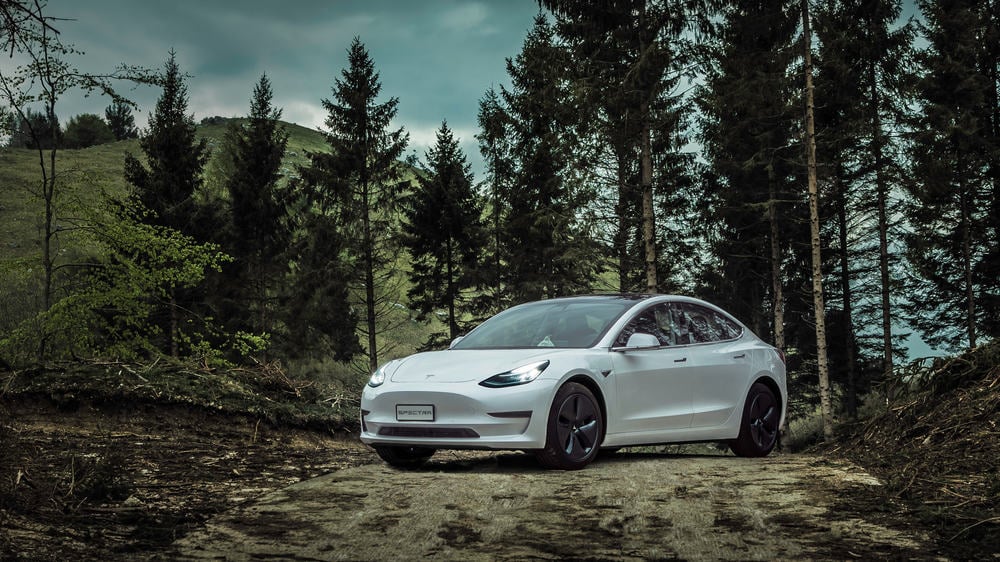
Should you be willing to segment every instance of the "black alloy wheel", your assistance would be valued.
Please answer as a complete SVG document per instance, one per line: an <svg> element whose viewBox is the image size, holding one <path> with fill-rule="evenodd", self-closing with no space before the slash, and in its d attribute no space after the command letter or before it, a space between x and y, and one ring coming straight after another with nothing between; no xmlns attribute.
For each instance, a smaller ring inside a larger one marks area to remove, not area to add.
<svg viewBox="0 0 1000 562"><path fill-rule="evenodd" d="M751 387L746 400L739 436L729 444L731 449L736 455L744 457L760 457L767 456L775 446L778 438L780 417L780 408L779 403L771 389L767 385L758 382Z"/></svg>
<svg viewBox="0 0 1000 562"><path fill-rule="evenodd" d="M548 419L546 446L536 454L540 463L547 468L566 470L577 470L585 467L597 456L603 437L603 417L598 401L587 387L573 382L563 385L556 394Z"/></svg>

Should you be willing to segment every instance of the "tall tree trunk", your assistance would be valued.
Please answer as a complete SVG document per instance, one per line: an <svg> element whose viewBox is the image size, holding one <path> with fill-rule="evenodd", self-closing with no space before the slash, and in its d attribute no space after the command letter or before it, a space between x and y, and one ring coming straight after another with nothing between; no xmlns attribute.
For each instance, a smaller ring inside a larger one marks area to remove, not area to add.
<svg viewBox="0 0 1000 562"><path fill-rule="evenodd" d="M971 214L965 177L960 175L959 186L960 210L961 215L959 228L962 241L962 257L963 281L966 294L966 329L970 349L975 348L977 344L977 336L975 312L975 297L972 264ZM963 169L959 165L959 170Z"/></svg>
<svg viewBox="0 0 1000 562"><path fill-rule="evenodd" d="M843 301L845 354L847 359L847 411L852 418L856 418L857 412L857 391L856 384L857 362L855 350L855 332L853 322L853 308L852 301L853 297L850 280L847 214L846 188L844 183L842 170L838 167L836 178L837 207L841 289Z"/></svg>
<svg viewBox="0 0 1000 562"><path fill-rule="evenodd" d="M644 102L641 111L643 116L641 160L642 216L645 253L646 293L656 293L658 285L656 263L655 220L653 202L652 169L651 129L648 103Z"/></svg>
<svg viewBox="0 0 1000 562"><path fill-rule="evenodd" d="M369 362L369 371L374 372L378 367L376 332L376 322L374 282L374 250L370 216L369 187L366 179L362 179L362 202L363 206L362 213L362 219L364 246L366 318Z"/></svg>
<svg viewBox="0 0 1000 562"><path fill-rule="evenodd" d="M815 139L814 110L811 52L811 35L808 0L802 0L803 39L804 49L806 106L805 111L808 185L812 258L812 284L817 344L817 357L821 408L824 438L829 439L833 438L833 415L828 365L822 273L821 248L817 178L817 163Z"/></svg>
<svg viewBox="0 0 1000 562"><path fill-rule="evenodd" d="M777 204L777 192L773 164L769 163L767 167L769 190L768 213L770 228L770 242L773 306L773 324L774 346L783 351L785 347L783 291L781 279L781 263L780 234L778 225Z"/></svg>
<svg viewBox="0 0 1000 562"><path fill-rule="evenodd" d="M871 147L876 177L876 189L878 216L880 295L883 359L882 363L883 381L891 380L893 371L893 356L890 291L888 237L888 213L887 209L888 187L884 169L886 165L884 150L884 139L879 109L880 102L875 65L873 62L869 68L869 80L871 91L871 123L873 139Z"/></svg>
<svg viewBox="0 0 1000 562"><path fill-rule="evenodd" d="M453 261L452 239L450 235L446 242L446 263L447 285L448 311L449 341L457 337L459 332L455 315L455 304L456 298Z"/></svg>
<svg viewBox="0 0 1000 562"><path fill-rule="evenodd" d="M617 269L619 292L625 293L630 291L629 271L628 234L629 230L628 211L628 204L629 190L626 182L627 176L624 154L619 153L617 157L617 189L618 199L616 205L616 229L613 239L613 247L617 261Z"/></svg>

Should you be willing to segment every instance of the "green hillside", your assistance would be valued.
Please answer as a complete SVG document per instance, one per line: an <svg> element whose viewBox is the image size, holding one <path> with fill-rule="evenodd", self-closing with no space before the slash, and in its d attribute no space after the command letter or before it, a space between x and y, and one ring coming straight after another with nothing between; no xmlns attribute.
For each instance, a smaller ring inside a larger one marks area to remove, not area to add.
<svg viewBox="0 0 1000 562"><path fill-rule="evenodd" d="M39 155L34 149L0 149L0 258L26 258L36 254L39 247L42 206L36 195L41 179ZM69 212L81 205L96 201L102 190L114 194L124 193L127 187L123 175L123 166L126 152L141 157L141 150L137 140L128 140L80 149L62 149L58 151L56 169L60 179L58 188L65 197L57 206ZM285 174L294 173L295 166L307 163L306 152L322 150L327 146L323 136L319 131L289 123L283 123L289 137L283 170ZM213 150L220 146L229 120L220 120L199 126L198 131ZM49 156L47 151L44 156L47 163Z"/></svg>
<svg viewBox="0 0 1000 562"><path fill-rule="evenodd" d="M42 177L38 152L33 149L0 149L0 281L4 288L0 293L0 332L11 329L40 309L40 270L44 208L38 192ZM86 239L74 227L76 217L99 216L100 207L106 200L102 193L121 196L128 190L123 171L126 152L142 158L138 140L129 140L80 149L60 149L57 154L58 194L56 224L59 232L53 244L57 263L69 263L86 257L88 250ZM424 343L432 329L426 324L413 321L413 313L406 307L405 294L408 283L405 275L399 275L394 284L388 321L394 327L379 340L386 347L384 360L411 353ZM291 123L282 123L288 134L288 143L282 168L283 182L295 175L296 166L308 164L307 153L326 150L328 146L321 132ZM212 118L204 121L198 128L199 135L207 140L213 155L221 147L230 119ZM292 367L307 375L338 372L346 376L355 370L347 365L305 364ZM409 271L408 257L400 254L397 266L401 272ZM206 186L211 185L212 163L211 159L205 169ZM44 156L47 165L49 156L46 150Z"/></svg>

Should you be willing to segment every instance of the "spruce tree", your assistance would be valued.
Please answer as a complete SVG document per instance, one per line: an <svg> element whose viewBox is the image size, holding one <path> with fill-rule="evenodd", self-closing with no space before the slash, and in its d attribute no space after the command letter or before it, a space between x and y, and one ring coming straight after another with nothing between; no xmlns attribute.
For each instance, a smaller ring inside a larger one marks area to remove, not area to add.
<svg viewBox="0 0 1000 562"><path fill-rule="evenodd" d="M405 217L403 242L412 256L411 288L408 292L411 305L416 308L421 318L443 308L446 312L447 337L449 341L464 332L463 318L469 319L472 291L479 285L477 273L485 245L481 220L483 210L477 194L473 188L473 177L468 163L447 123L443 122L437 133L437 142L426 154L426 164L414 190L405 199ZM437 333L428 344L439 343Z"/></svg>
<svg viewBox="0 0 1000 562"><path fill-rule="evenodd" d="M815 27L820 46L817 69L817 128L824 133L817 139L831 191L826 212L837 220L829 222L831 246L837 262L833 269L838 283L828 285L831 303L840 305L840 329L831 333L831 374L845 381L848 412L855 413L858 391L865 391L870 378L886 378L892 371L894 349L891 318L898 284L894 281L899 263L890 247L900 241L897 222L892 218L899 215L898 194L904 174L899 153L900 123L908 99L903 83L913 34L910 25L896 26L902 8L896 0L823 2L816 13ZM863 359L880 354L882 367L862 372Z"/></svg>
<svg viewBox="0 0 1000 562"><path fill-rule="evenodd" d="M330 152L310 154L311 165L303 176L316 191L326 214L337 207L347 239L353 241L349 253L359 275L351 280L359 285L365 312L363 326L367 341L368 368L373 372L378 366L378 346L376 337L384 328L381 324L385 319L395 297L384 292L392 283L397 251L395 234L398 230L398 196L407 183L403 179L403 166L400 160L409 138L402 128L391 130L390 125L397 112L398 99L393 98L378 104L381 85L373 61L359 38L355 38L348 52L348 66L335 81L332 100L323 99L322 103L328 113L326 139L330 147Z"/></svg>
<svg viewBox="0 0 1000 562"><path fill-rule="evenodd" d="M916 85L920 111L912 123L913 134L910 155L913 167L907 188L913 200L906 210L912 231L907 237L907 258L915 271L907 310L909 319L930 345L952 348L972 348L996 333L997 301L996 264L990 260L996 233L990 231L990 213L995 203L996 138L992 123L997 113L995 67L992 76L984 63L981 39L995 22L988 11L989 2L962 0L953 2L919 2L925 21L921 29L928 46L916 55L923 72Z"/></svg>
<svg viewBox="0 0 1000 562"><path fill-rule="evenodd" d="M794 102L798 84L789 76L789 69L800 52L793 42L798 23L797 2L781 2L726 9L716 39L707 46L710 66L705 85L699 90L698 101L701 111L701 138L710 169L702 183L704 191L699 207L701 222L711 228L708 235L711 266L703 273L702 290L764 337L771 333L774 344L783 348L793 341L785 327L789 304L804 312L804 302L791 303L783 288L790 284L783 267L790 258L790 240L808 240L808 234L799 227L803 223L801 183L796 183L794 164L799 158L799 146L794 137L800 113Z"/></svg>
<svg viewBox="0 0 1000 562"><path fill-rule="evenodd" d="M511 160L510 119L502 99L492 86L480 101L478 117L480 133L476 135L486 170L489 205L487 227L489 242L486 254L490 257L481 264L482 271L480 276L484 284L483 294L476 300L476 308L479 314L492 314L500 311L504 305L503 265L506 261L503 228L506 218L506 206L505 199L514 175L513 164Z"/></svg>
<svg viewBox="0 0 1000 562"><path fill-rule="evenodd" d="M342 230L343 218L309 197L297 202L301 205L293 215L294 235L286 256L292 264L288 283L282 286L280 310L285 329L275 343L275 348L285 357L293 359L304 358L331 359L337 361L349 361L363 351L357 336L359 319L352 302L349 279L357 275L348 258L349 248L348 238Z"/></svg>
<svg viewBox="0 0 1000 562"><path fill-rule="evenodd" d="M600 266L599 253L587 229L578 221L578 212L589 204L591 196L574 182L570 167L571 153L576 145L573 108L566 102L566 51L556 43L554 33L544 16L538 14L519 55L506 63L513 87L502 91L512 127L512 155L515 177L505 198L508 209L504 228L508 259L506 288L513 303L574 293L590 287Z"/></svg>
<svg viewBox="0 0 1000 562"><path fill-rule="evenodd" d="M202 209L197 205L196 194L202 184L202 172L209 155L206 140L197 138L193 117L187 113L187 94L183 76L176 61L175 53L171 51L161 78L162 93L150 118L150 127L139 143L145 157L145 164L130 153L126 154L124 174L127 181L132 187L132 198L149 213L144 218L149 224L170 228L200 241L210 241L213 233L219 230L220 225L213 220L202 220ZM172 356L180 356L185 338L182 329L187 320L202 322L207 316L198 303L205 300L189 291L174 287L166 297L161 316L161 328L167 340L162 344Z"/></svg>
<svg viewBox="0 0 1000 562"><path fill-rule="evenodd" d="M171 50L162 77L162 91L150 119L148 132L141 138L139 143L145 157L145 164L130 153L126 155L125 178L133 187L133 193L139 203L154 214L149 220L155 224L169 227L197 238L200 230L195 222L195 193L202 185L202 172L209 155L206 139L197 137L193 115L188 114L187 89L174 54Z"/></svg>
<svg viewBox="0 0 1000 562"><path fill-rule="evenodd" d="M244 320L245 328L257 333L270 332L272 327L274 287L286 269L284 260L278 258L288 245L289 236L283 220L287 212L284 199L278 191L281 165L289 137L280 123L281 110L272 106L273 94L267 75L262 75L254 89L246 122L230 131L228 141L231 145L232 171L224 185L228 193L233 237L227 248L233 253L243 308L247 316Z"/></svg>

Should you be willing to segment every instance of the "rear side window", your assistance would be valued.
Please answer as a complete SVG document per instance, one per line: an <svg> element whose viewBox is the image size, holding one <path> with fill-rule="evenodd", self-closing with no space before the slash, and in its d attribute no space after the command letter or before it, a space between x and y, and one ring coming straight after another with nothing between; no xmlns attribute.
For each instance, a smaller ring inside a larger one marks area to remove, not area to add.
<svg viewBox="0 0 1000 562"><path fill-rule="evenodd" d="M731 340L740 337L742 329L739 325L724 315L713 310L697 305L689 303L674 303L672 307L675 319L677 343L681 345Z"/></svg>

